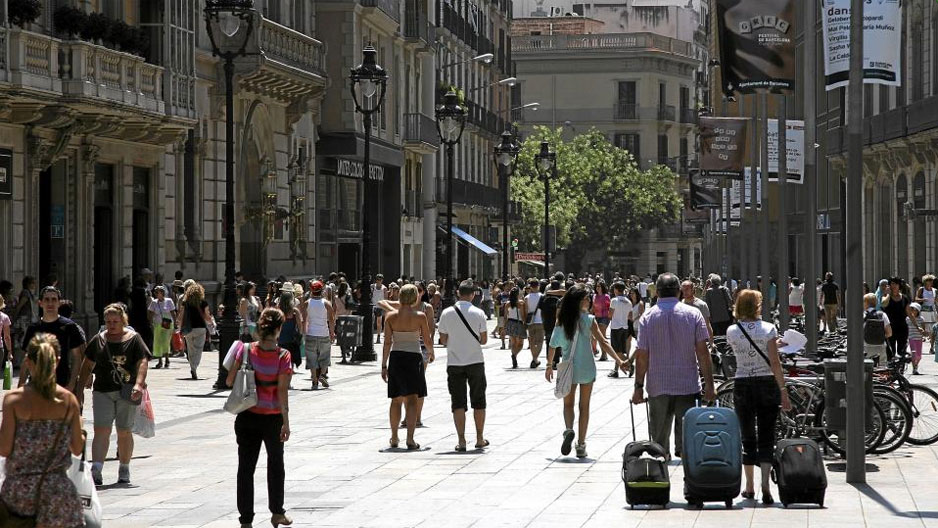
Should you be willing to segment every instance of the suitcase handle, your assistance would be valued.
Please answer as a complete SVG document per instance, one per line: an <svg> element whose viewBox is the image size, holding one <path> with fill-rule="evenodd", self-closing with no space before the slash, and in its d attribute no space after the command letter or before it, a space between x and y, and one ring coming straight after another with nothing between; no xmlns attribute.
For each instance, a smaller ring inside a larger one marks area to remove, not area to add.
<svg viewBox="0 0 938 528"><path fill-rule="evenodd" d="M636 435L636 430L634 416L634 404L631 400L629 401L630 407L630 413L632 429L633 442L637 440ZM650 413L647 400L645 401L646 415L646 423L648 430L648 437L651 441L650 418Z"/></svg>

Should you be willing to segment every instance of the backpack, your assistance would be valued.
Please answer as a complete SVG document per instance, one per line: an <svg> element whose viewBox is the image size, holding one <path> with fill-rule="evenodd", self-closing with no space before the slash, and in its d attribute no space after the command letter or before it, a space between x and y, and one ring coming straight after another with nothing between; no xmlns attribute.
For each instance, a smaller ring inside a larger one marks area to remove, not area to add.
<svg viewBox="0 0 938 528"><path fill-rule="evenodd" d="M863 329L864 331L864 343L871 345L881 345L886 343L885 324L882 318L880 309L873 311L867 311L864 317Z"/></svg>

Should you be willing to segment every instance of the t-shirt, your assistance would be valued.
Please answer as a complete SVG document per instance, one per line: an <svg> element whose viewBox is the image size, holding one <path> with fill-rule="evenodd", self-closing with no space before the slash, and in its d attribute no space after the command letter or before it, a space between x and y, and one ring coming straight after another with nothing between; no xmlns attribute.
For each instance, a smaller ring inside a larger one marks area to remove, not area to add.
<svg viewBox="0 0 938 528"><path fill-rule="evenodd" d="M732 302L730 294L728 290L724 285L719 287L711 288L707 289L704 295L705 302L708 306L712 323L718 323L727 322L732 320L732 315L731 310Z"/></svg>
<svg viewBox="0 0 938 528"><path fill-rule="evenodd" d="M147 311L154 312L152 323L154 327L160 326L163 319L172 320L172 311L175 310L175 305L171 298L164 298L162 302L161 302L156 299L152 299Z"/></svg>
<svg viewBox="0 0 938 528"><path fill-rule="evenodd" d="M184 316L190 328L194 329L197 328L207 328L206 322L201 315L208 306L207 302L204 300L201 302L198 310L194 309L191 304L185 304L185 314Z"/></svg>
<svg viewBox="0 0 938 528"><path fill-rule="evenodd" d="M761 376L772 376L773 373L767 359L769 355L768 343L778 338L777 329L773 324L763 321L749 321L738 323L729 327L727 331L727 340L734 352L737 365L735 378L745 378ZM755 349L740 329L738 325L744 325L746 331L751 339L761 349L762 355Z"/></svg>
<svg viewBox="0 0 938 528"><path fill-rule="evenodd" d="M922 334L919 330L918 327L924 326L924 322L923 317L919 316L916 321L918 324L914 324L912 320L908 317L906 317L906 323L909 329L909 340L922 340L923 338Z"/></svg>
<svg viewBox="0 0 938 528"><path fill-rule="evenodd" d="M291 361L291 355L289 351L279 347L274 350L263 350L256 342L249 345L242 346L235 356L236 360L242 360L245 350L250 350L250 362L255 374L258 401L257 405L247 410L257 414L281 414L281 410L278 395L278 379L281 374L293 375L293 367Z"/></svg>
<svg viewBox="0 0 938 528"><path fill-rule="evenodd" d="M609 318L610 299L609 295L605 294L595 294L592 299L594 315L598 318Z"/></svg>
<svg viewBox="0 0 938 528"><path fill-rule="evenodd" d="M484 335L487 330L485 313L480 309L465 301L458 301L455 305L444 310L440 318L438 328L439 334L447 334L447 366L462 366L483 363L484 359L481 344L471 335L454 309L458 308L477 336Z"/></svg>
<svg viewBox="0 0 938 528"><path fill-rule="evenodd" d="M628 297L624 296L616 296L611 302L612 317L610 325L610 329L614 330L619 329L628 329L628 320L633 308L631 302Z"/></svg>
<svg viewBox="0 0 938 528"><path fill-rule="evenodd" d="M60 385L67 388L70 376L70 362L71 356L70 351L84 344L86 340L85 335L81 327L72 320L60 316L54 322L48 322L41 320L28 326L22 342L22 348L26 350L31 339L38 333L51 333L58 339L60 347L60 354L56 370L56 382Z"/></svg>
<svg viewBox="0 0 938 528"><path fill-rule="evenodd" d="M710 321L710 311L709 307L706 302L701 299L694 297L691 305L698 309L706 320Z"/></svg>
<svg viewBox="0 0 938 528"><path fill-rule="evenodd" d="M649 284L643 281L638 284L638 286L639 292L642 298L646 298L647 296L647 291Z"/></svg>
<svg viewBox="0 0 938 528"><path fill-rule="evenodd" d="M538 305L543 294L537 293L530 293L525 298L528 314L533 314L533 318L531 320L531 324L543 324L542 315L540 307Z"/></svg>
<svg viewBox="0 0 938 528"><path fill-rule="evenodd" d="M540 302L540 313L542 318L545 331L545 335L553 329L556 323L558 307L559 307L560 298L554 295L542 295ZM559 289L559 284L556 288L550 288L553 289Z"/></svg>
<svg viewBox="0 0 938 528"><path fill-rule="evenodd" d="M839 287L836 282L830 281L825 281L821 286L821 292L823 296L823 303L826 305L831 305L838 304L837 297L837 292L839 291Z"/></svg>
<svg viewBox="0 0 938 528"><path fill-rule="evenodd" d="M150 352L140 335L136 333L128 340L117 343L108 342L103 334L99 333L91 339L85 350L85 357L96 364L93 370L94 376L93 390L97 392L114 392L120 390L121 384L134 383L137 375L137 365L141 359L150 360Z"/></svg>

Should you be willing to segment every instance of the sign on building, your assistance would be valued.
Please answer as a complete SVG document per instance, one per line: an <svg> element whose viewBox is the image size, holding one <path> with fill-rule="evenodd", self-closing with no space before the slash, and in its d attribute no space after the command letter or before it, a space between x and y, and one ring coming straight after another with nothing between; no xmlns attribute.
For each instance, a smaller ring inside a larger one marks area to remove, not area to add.
<svg viewBox="0 0 938 528"><path fill-rule="evenodd" d="M900 87L901 37L902 22L900 0L877 0L864 2L863 57L863 79L865 84L880 84ZM850 54L850 24L851 0L822 0L825 72L825 83L828 91L848 85ZM915 43L912 45L925 45L922 43Z"/></svg>
<svg viewBox="0 0 938 528"><path fill-rule="evenodd" d="M724 90L728 92L753 93L757 91L793 91L796 74L794 34L795 0L759 0L751 1L729 0L717 0L717 14L720 45L721 72L724 82Z"/></svg>
<svg viewBox="0 0 938 528"><path fill-rule="evenodd" d="M700 150L699 159L700 169L712 176L723 176L733 178L741 178L748 158L747 143L748 120L743 118L709 117L699 117L700 142Z"/></svg>

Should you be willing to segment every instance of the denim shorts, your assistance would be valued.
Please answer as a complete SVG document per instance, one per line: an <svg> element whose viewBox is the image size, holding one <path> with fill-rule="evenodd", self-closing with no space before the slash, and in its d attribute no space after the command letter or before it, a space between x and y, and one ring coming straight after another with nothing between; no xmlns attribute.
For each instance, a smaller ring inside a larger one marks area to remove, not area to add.
<svg viewBox="0 0 938 528"><path fill-rule="evenodd" d="M305 353L307 361L307 368L314 369L321 369L331 366L331 341L329 337L304 336Z"/></svg>

